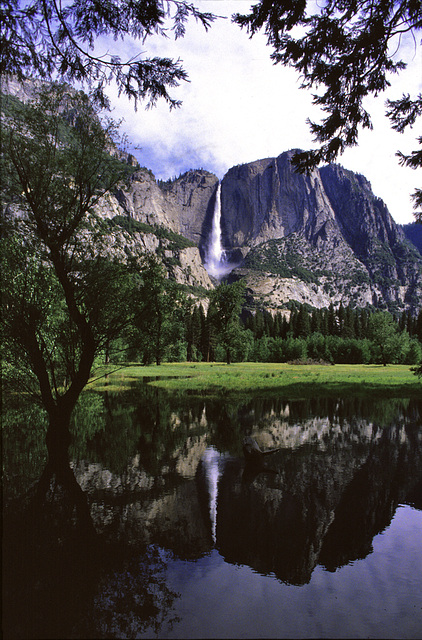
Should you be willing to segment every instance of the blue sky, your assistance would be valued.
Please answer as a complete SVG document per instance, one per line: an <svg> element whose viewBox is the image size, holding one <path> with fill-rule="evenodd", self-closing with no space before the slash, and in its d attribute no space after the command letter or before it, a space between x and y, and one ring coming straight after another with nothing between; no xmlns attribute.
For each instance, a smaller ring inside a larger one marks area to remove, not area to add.
<svg viewBox="0 0 422 640"><path fill-rule="evenodd" d="M311 93L300 88L300 79L294 70L272 64L265 36L260 33L252 39L229 19L233 12L247 12L250 0L197 0L196 5L201 9L228 17L217 20L208 32L194 22L188 24L185 38L177 40L154 36L141 45L127 40L119 44L120 55L129 57L141 48L146 56L167 56L181 59L191 81L173 89L172 95L183 101L182 108L170 111L164 102L146 112L141 104L134 112L133 104L109 89L116 120L123 117L122 130L127 133L130 143L129 149L138 159L141 165L150 168L157 178L164 179L176 176L191 168L204 168L214 173L221 179L231 166L277 155L291 148L310 148L315 147L305 118L319 120L319 112L312 104ZM394 219L401 224L414 221L410 195L421 182L417 171L400 167L394 153L399 149L406 153L417 148L416 137L422 133L416 127L403 135L392 131L384 114L385 99L400 97L404 91L414 95L422 90L422 47L411 39L402 43L401 51L409 66L404 72L392 78L392 87L376 99L370 99L367 106L372 116L374 130L361 132L358 148L348 149L338 161L345 167L363 174L371 182L374 193L385 201Z"/></svg>

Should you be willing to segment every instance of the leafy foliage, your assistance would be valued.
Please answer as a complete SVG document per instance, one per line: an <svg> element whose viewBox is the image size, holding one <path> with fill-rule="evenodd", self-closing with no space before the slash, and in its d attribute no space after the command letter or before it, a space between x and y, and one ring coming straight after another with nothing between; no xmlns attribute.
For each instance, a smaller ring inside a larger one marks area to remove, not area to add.
<svg viewBox="0 0 422 640"><path fill-rule="evenodd" d="M242 340L241 329L239 323L239 317L243 302L245 293L245 287L244 282L239 280L231 285L223 282L213 291L211 303L215 310L214 322L218 333L219 342L225 351L227 364L231 363L232 352Z"/></svg>
<svg viewBox="0 0 422 640"><path fill-rule="evenodd" d="M292 2L260 0L247 15L235 14L234 21L253 35L263 29L273 50L271 57L274 62L293 67L301 74L303 88L316 88L312 101L327 115L320 123L310 122L311 130L320 147L314 150L296 153L292 161L299 171L308 171L322 162L333 162L346 148L357 144L359 129L372 129L371 116L364 105L366 97L381 94L390 84L389 77L403 70L407 65L398 55L403 35L411 33L416 44L417 33L422 27L422 4L413 0L365 0L358 2L351 0L329 0L321 5L301 0ZM395 130L400 131L413 125L422 112L422 95L417 96L403 95L401 99L388 102L387 113ZM414 168L422 166L422 155L419 150L406 156L399 153L401 163ZM417 190L414 196L416 208L421 205L421 191Z"/></svg>
<svg viewBox="0 0 422 640"><path fill-rule="evenodd" d="M73 0L64 4L51 0L32 0L25 2L18 0L2 0L0 4L0 15L3 26L1 40L1 55L0 74L14 75L20 80L26 76L85 84L92 88L94 97L104 106L108 101L103 89L114 79L119 91L135 101L135 106L139 100L148 100L148 106L154 106L158 99L162 98L173 108L181 103L170 96L168 90L188 78L179 60L157 57L143 57L143 50L123 61L116 53L108 50L104 53L100 51L100 42L130 38L141 41L143 48L148 37L154 34L166 35L170 29L176 38L184 36L187 19L192 16L207 29L215 19L211 13L199 11L193 4L184 0L111 0L105 3L94 0Z"/></svg>
<svg viewBox="0 0 422 640"><path fill-rule="evenodd" d="M177 285L166 278L165 269L154 254L147 254L144 259L142 267L141 280L138 289L135 306L136 310L133 324L129 331L131 341L137 343L142 351L144 364L155 361L157 365L161 364L166 348L176 344L183 331L182 327L184 322L187 301L181 290Z"/></svg>
<svg viewBox="0 0 422 640"><path fill-rule="evenodd" d="M94 359L110 340L119 334L128 321L133 284L129 265L108 259L105 250L104 226L95 216L95 206L104 194L126 174L126 166L110 154L115 128L113 123L103 126L87 96L62 86L52 85L41 90L36 100L9 112L4 124L3 139L2 169L6 178L3 185L2 201L14 205L6 207L3 222L4 237L2 310L4 319L3 332L9 381L18 381L33 394L37 392L52 422L67 427L71 412L82 389L88 381Z"/></svg>

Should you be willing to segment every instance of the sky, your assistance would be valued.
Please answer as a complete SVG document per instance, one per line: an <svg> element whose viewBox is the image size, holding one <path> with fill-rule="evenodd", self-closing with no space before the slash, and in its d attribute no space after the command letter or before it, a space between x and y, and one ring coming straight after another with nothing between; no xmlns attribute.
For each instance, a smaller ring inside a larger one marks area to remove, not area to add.
<svg viewBox="0 0 422 640"><path fill-rule="evenodd" d="M292 148L309 149L315 147L306 119L320 121L320 112L312 103L312 92L300 88L300 78L295 70L271 63L270 55L272 50L266 43L265 35L260 33L250 39L247 33L231 22L230 17L235 12L247 12L251 2L247 0L196 0L195 4L199 9L228 17L217 20L208 31L193 21L188 22L185 38L153 36L141 45L127 40L118 44L121 58L129 57L140 48L146 57L158 56L180 58L191 81L171 90L172 97L183 101L181 108L171 110L163 100L153 109L145 110L141 103L135 113L133 103L109 88L114 119L123 119L121 131L127 134L129 142L128 151L134 154L141 165L151 169L157 179L173 178L190 169L206 169L221 179L232 166L279 155ZM409 153L418 147L416 139L422 132L415 127L402 134L394 132L384 114L386 98L399 98L404 92L414 95L422 91L422 48L410 39L401 46L402 57L408 64L407 69L391 78L391 87L377 98L371 98L366 105L371 115L374 129L360 133L358 146L347 150L337 161L346 168L362 174L371 182L374 194L383 199L396 222L400 224L414 222L411 194L420 184L420 171L399 167L396 150Z"/></svg>

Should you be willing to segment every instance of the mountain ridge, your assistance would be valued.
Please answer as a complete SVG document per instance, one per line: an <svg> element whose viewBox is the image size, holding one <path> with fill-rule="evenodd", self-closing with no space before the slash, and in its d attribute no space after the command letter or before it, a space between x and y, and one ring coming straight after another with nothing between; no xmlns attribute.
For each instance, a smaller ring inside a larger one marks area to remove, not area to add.
<svg viewBox="0 0 422 640"><path fill-rule="evenodd" d="M290 160L296 150L289 150L278 155L235 166L229 169L222 179L204 169L191 169L173 180L158 181L148 168L139 166L132 156L121 151L121 160L133 166L133 174L98 204L98 212L105 218L113 220L130 219L148 226L148 233L136 232L128 239L121 238L129 251L159 251L163 261L173 265L168 274L191 287L202 287L206 293L218 283L205 270L204 264L209 246L218 186L221 182L221 233L226 262L233 267L228 280L244 278L252 305L275 311L288 307L291 302L306 303L316 307L335 305L373 306L399 312L404 310L416 313L422 305L422 255L412 243L415 233L396 224L383 201L373 194L370 183L365 177L334 164L315 169L309 174L294 173ZM160 226L191 241L195 246L175 249L166 239L159 238L154 230ZM11 81L5 90L17 98L27 100L31 92L31 83L23 87Z"/></svg>

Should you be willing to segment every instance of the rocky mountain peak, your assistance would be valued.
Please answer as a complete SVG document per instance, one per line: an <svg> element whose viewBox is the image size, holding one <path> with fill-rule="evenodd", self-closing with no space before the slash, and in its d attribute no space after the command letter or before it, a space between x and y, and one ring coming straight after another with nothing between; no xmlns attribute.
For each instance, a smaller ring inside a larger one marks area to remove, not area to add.
<svg viewBox="0 0 422 640"><path fill-rule="evenodd" d="M296 150L290 150L279 155L232 167L221 180L221 228L225 257L237 264L230 277L244 278L256 303L274 309L282 308L293 300L319 307L351 303L360 306L372 305L393 309L419 309L422 298L422 256L406 239L402 229L394 222L384 202L373 194L370 183L365 177L347 170L340 165L328 165L305 175L295 172L291 164L291 159ZM176 179L158 183L151 172L144 168L133 173L130 185L117 191L110 211L116 216L116 211L141 222L165 227L193 241L204 260L210 240L219 180L215 175L203 169L188 171ZM206 281L198 274L198 281Z"/></svg>

